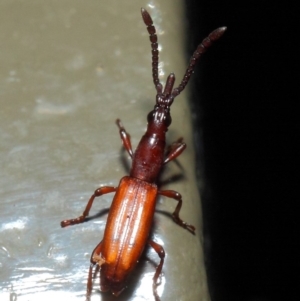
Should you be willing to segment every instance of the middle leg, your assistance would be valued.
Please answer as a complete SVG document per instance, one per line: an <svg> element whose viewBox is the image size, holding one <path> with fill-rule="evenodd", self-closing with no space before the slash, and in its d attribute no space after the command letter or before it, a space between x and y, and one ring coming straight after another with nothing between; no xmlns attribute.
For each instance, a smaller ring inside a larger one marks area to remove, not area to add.
<svg viewBox="0 0 300 301"><path fill-rule="evenodd" d="M172 215L174 221L182 227L188 230L194 234L195 234L195 227L185 222L179 217L179 213L182 206L182 198L181 194L175 191L171 190L164 190L162 191L158 191L158 194L161 195L171 198L172 198L179 202L178 203Z"/></svg>
<svg viewBox="0 0 300 301"><path fill-rule="evenodd" d="M95 198L107 193L116 192L117 188L118 187L105 186L103 187L98 188L90 198L82 215L76 218L62 221L61 223L61 227L65 227L71 225L78 224L84 222L85 218L89 215L89 212L92 206L93 202Z"/></svg>

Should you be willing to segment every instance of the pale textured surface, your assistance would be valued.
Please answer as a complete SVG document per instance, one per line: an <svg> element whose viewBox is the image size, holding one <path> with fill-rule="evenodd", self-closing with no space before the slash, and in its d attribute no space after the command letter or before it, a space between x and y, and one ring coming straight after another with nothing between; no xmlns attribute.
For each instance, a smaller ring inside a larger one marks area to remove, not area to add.
<svg viewBox="0 0 300 301"><path fill-rule="evenodd" d="M0 301L13 300L16 295L18 301L51 300L84 300L86 281L90 254L102 237L106 213L83 224L61 229L60 221L81 214L91 193L100 185L117 185L119 180L126 172L121 160L121 143L115 121L117 117L121 118L132 139L133 147L137 144L146 126L146 115L153 108L155 93L151 77L149 38L140 15L140 6L148 9L158 30L161 52L162 72L175 72L178 82L183 74L186 62L183 54L181 2L168 0L158 6L159 1L59 1L42 2L37 0L20 1L2 0L0 6L0 63L0 165L1 169L0 188ZM167 216L158 212L155 217L154 238L157 242L163 244L167 255L163 271L162 285L158 288L163 300L209 300L203 263L201 243L201 215L199 198L194 180L194 156L191 139L188 103L182 94L172 107L172 123L168 138L170 142L183 135L189 147L178 160L183 167L184 179L164 186L181 192L184 199L181 217L197 227L197 236L192 235L178 226ZM141 269L136 272L120 300L152 300L152 279L155 266L143 259ZM109 207L112 195L107 195L95 201L91 215ZM174 211L176 201L164 199L158 201L158 209L168 213ZM175 163L170 163L163 178L182 172ZM118 300L110 295L95 293L92 300ZM149 250L148 255L156 265L159 261L154 251ZM93 289L98 292L98 279Z"/></svg>

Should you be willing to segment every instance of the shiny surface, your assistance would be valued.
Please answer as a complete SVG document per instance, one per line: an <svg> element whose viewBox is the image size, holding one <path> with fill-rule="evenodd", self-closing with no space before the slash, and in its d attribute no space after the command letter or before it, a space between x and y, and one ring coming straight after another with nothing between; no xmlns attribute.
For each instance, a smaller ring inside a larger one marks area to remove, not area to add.
<svg viewBox="0 0 300 301"><path fill-rule="evenodd" d="M0 300L34 301L39 300L84 300L90 257L92 251L102 238L108 210L113 195L105 195L95 201L89 222L62 229L59 224L62 219L80 215L91 193L99 186L115 186L128 171L124 163L119 134L114 122L119 116L131 136L134 150L146 127L146 115L152 109L155 96L150 69L149 40L140 16L140 7L144 6L151 14L158 29L161 53L160 76L173 71L177 74L183 74L186 65L182 35L182 13L180 1L148 2L93 1L85 2L70 0L47 2L36 0L19 1L3 0L0 5L0 49L0 167ZM191 137L188 103L183 94L172 106L172 127L168 133L168 144L183 135L188 146L178 160L183 168L169 162L162 179L168 184L163 187L179 191L183 196L182 218L195 225L197 229L197 237L191 235L174 223L169 214L174 211L177 202L163 198L159 199L155 215L153 236L156 241L164 246L166 253L162 282L158 289L163 301L174 300L209 300L203 263L201 240L201 214L199 198L194 179L194 155ZM146 258L142 258L132 279L122 296L128 300L153 300L152 289L152 278L159 260L156 253L149 247ZM94 293L92 300L119 300L108 294ZM167 182L175 174L183 175L179 182ZM177 49L166 54L163 49Z"/></svg>

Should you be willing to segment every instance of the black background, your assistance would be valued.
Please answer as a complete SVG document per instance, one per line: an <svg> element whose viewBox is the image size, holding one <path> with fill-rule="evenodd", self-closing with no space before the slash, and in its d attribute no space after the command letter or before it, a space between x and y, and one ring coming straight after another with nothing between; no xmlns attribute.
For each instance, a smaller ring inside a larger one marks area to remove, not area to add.
<svg viewBox="0 0 300 301"><path fill-rule="evenodd" d="M229 28L223 37L210 48L198 65L192 83L192 108L197 114L195 121L195 137L199 162L198 169L205 179L204 183L199 182L203 201L206 262L212 301L242 301L300 300L297 288L299 284L299 211L297 210L299 197L296 187L298 167L296 163L296 143L299 139L295 130L299 123L297 106L300 98L296 95L299 72L297 68L298 54L294 55L299 39L296 23L299 18L296 14L296 8L289 5L270 1L226 1L202 0L200 1L186 1L186 15L189 22L187 29L187 51L190 55L206 35L217 27L226 26Z"/></svg>

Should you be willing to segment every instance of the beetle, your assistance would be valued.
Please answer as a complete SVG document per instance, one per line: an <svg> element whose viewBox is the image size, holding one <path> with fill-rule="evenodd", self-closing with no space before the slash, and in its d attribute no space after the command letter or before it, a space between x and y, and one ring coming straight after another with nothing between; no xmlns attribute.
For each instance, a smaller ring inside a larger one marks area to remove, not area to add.
<svg viewBox="0 0 300 301"><path fill-rule="evenodd" d="M172 215L175 223L195 234L195 227L185 222L178 216L182 205L182 197L178 192L171 190L159 190L156 183L163 165L177 158L185 149L186 145L181 138L176 141L166 150L166 133L171 122L170 108L175 98L183 91L189 80L196 62L212 43L221 37L225 31L227 27L220 27L209 34L198 46L191 59L182 81L177 88L173 88L175 81L175 76L173 72L168 76L164 89L159 79L158 72L159 55L156 30L151 17L143 7L140 11L150 37L152 53L152 67L153 81L157 92L155 108L148 114L147 119L148 123L146 132L141 139L134 153L133 152L129 135L118 118L116 122L124 148L132 159L132 165L129 176L124 176L117 187L106 186L96 189L90 198L82 215L76 218L62 221L61 227L78 224L84 222L89 213L95 198L108 193L115 193L109 212L103 238L93 251L91 256L86 296L89 301L92 290L92 277L100 271L100 291L110 291L113 295L118 296L125 289L127 278L135 267L146 245L149 244L156 252L160 259L153 278L153 292L155 299L159 300L157 292L158 279L162 271L165 255L164 248L149 238L155 210L156 201L159 195L177 200L177 205Z"/></svg>

